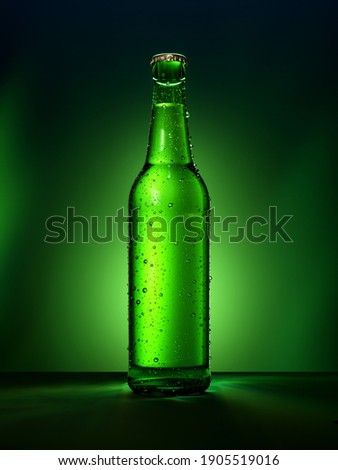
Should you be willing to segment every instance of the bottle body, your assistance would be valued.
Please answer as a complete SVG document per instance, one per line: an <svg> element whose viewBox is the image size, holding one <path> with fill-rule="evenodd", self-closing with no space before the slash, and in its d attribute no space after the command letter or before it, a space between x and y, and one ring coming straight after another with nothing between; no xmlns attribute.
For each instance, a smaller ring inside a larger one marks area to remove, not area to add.
<svg viewBox="0 0 338 470"><path fill-rule="evenodd" d="M128 382L130 387L138 393L156 396L193 394L203 392L210 384L209 359L209 248L208 225L209 197L207 189L191 159L184 102L164 102L153 103L153 124L157 145L150 145L146 164L135 181L129 196L130 233L129 254L129 363Z"/></svg>

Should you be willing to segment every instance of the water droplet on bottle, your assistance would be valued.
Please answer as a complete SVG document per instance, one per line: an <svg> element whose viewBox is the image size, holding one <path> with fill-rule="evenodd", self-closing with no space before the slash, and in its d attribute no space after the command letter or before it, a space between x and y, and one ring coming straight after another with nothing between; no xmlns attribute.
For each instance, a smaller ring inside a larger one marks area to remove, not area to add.
<svg viewBox="0 0 338 470"><path fill-rule="evenodd" d="M196 280L194 278L192 281L193 284L196 284Z"/></svg>
<svg viewBox="0 0 338 470"><path fill-rule="evenodd" d="M155 264L150 264L150 267L153 267L154 265Z"/></svg>
<svg viewBox="0 0 338 470"><path fill-rule="evenodd" d="M160 360L156 357L153 359L155 363L156 363Z"/></svg>
<svg viewBox="0 0 338 470"><path fill-rule="evenodd" d="M136 300L136 304L138 305L142 302L140 300Z"/></svg>
<svg viewBox="0 0 338 470"><path fill-rule="evenodd" d="M213 279L212 276L209 276L209 282Z"/></svg>
<svg viewBox="0 0 338 470"><path fill-rule="evenodd" d="M160 293L159 296L162 297L163 295L163 293Z"/></svg>
<svg viewBox="0 0 338 470"><path fill-rule="evenodd" d="M191 261L188 257L186 260L187 265L188 263L189 265Z"/></svg>
<svg viewBox="0 0 338 470"><path fill-rule="evenodd" d="M156 245L155 246L154 244L153 249L156 249Z"/></svg>
<svg viewBox="0 0 338 470"><path fill-rule="evenodd" d="M194 318L196 317L196 313L194 311L192 314L191 312L191 317Z"/></svg>
<svg viewBox="0 0 338 470"><path fill-rule="evenodd" d="M180 160L184 160L185 158L185 156L183 154L180 158L182 159Z"/></svg>
<svg viewBox="0 0 338 470"><path fill-rule="evenodd" d="M142 290L144 294L145 293L147 292L147 288L143 288Z"/></svg>
<svg viewBox="0 0 338 470"><path fill-rule="evenodd" d="M169 203L168 206L169 208L173 207L173 203Z"/></svg>
<svg viewBox="0 0 338 470"><path fill-rule="evenodd" d="M146 260L145 258L143 262L145 263L143 264L145 264L149 263L148 262L147 258Z"/></svg>
<svg viewBox="0 0 338 470"><path fill-rule="evenodd" d="M189 112L187 110L185 116L186 114L186 118L189 118L190 116Z"/></svg>

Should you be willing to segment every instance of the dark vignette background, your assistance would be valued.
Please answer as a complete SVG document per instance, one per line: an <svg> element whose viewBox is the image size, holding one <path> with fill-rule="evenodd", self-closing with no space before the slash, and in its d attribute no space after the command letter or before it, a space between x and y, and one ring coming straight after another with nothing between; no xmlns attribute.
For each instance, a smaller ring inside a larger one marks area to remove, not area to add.
<svg viewBox="0 0 338 470"><path fill-rule="evenodd" d="M212 367L214 371L337 371L338 345L336 331L336 246L335 157L337 126L337 26L333 1L235 1L195 3L166 2L122 3L107 1L18 2L6 0L0 7L0 41L1 53L0 100L1 213L0 248L1 263L0 362L1 371L125 371L127 364L127 277L126 246L118 241L108 244L45 245L45 219L53 214L66 215L66 206L75 206L77 214L105 216L115 214L119 207L126 206L129 187L143 163L147 141L152 86L148 61L155 52L179 51L189 58L188 99L190 126L196 162L208 186L216 212L221 216L238 215L242 223L249 215L268 215L268 205L276 205L280 214L294 214L287 228L295 243L228 244L226 239L212 246Z"/></svg>

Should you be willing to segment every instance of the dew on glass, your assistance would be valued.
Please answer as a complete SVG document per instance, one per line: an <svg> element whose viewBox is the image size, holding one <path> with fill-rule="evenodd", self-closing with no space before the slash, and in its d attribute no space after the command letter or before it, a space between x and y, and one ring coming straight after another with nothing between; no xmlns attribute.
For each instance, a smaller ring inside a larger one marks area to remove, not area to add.
<svg viewBox="0 0 338 470"><path fill-rule="evenodd" d="M207 214L210 206L207 190L191 158L191 147L187 125L189 121L185 106L183 85L166 87L166 75L161 78L161 100L155 101L152 116L152 136L147 152L147 162L131 190L129 202L132 217L144 217L143 222L137 222L140 239L131 239L129 246L129 347L129 373L128 381L132 389L141 393L159 396L170 394L184 394L206 389L209 382L209 336L208 308L209 304L209 261L208 240L203 239L198 243L186 243L184 237L188 235L186 226L180 222L174 228L171 224L174 215L183 216L184 220L191 216ZM160 233L150 237L150 227L156 225L156 215L161 216L166 223L165 239L159 239ZM171 65L170 60L162 70L160 66L152 67L152 71L161 74ZM160 133L156 132L158 116L162 116L159 125ZM205 234L207 221L203 219L202 223ZM155 79L154 84L155 98L158 83ZM170 79L170 86L175 73L174 69ZM179 99L177 107L175 101Z"/></svg>

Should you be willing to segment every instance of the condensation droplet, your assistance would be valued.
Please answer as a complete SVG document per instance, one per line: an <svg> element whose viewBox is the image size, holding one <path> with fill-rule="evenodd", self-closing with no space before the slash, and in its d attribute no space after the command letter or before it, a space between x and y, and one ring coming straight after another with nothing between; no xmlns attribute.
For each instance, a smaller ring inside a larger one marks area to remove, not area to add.
<svg viewBox="0 0 338 470"><path fill-rule="evenodd" d="M173 207L173 203L169 203L168 206L169 208Z"/></svg>
<svg viewBox="0 0 338 470"><path fill-rule="evenodd" d="M145 258L143 262L145 263L143 264L145 264L149 263L148 262L147 258L146 260Z"/></svg>
<svg viewBox="0 0 338 470"><path fill-rule="evenodd" d="M160 360L156 357L153 359L155 363L156 363Z"/></svg>
<svg viewBox="0 0 338 470"><path fill-rule="evenodd" d="M142 290L145 294L147 292L147 288L143 288Z"/></svg>
<svg viewBox="0 0 338 470"><path fill-rule="evenodd" d="M142 302L140 300L136 300L136 304L140 305L139 304Z"/></svg>

